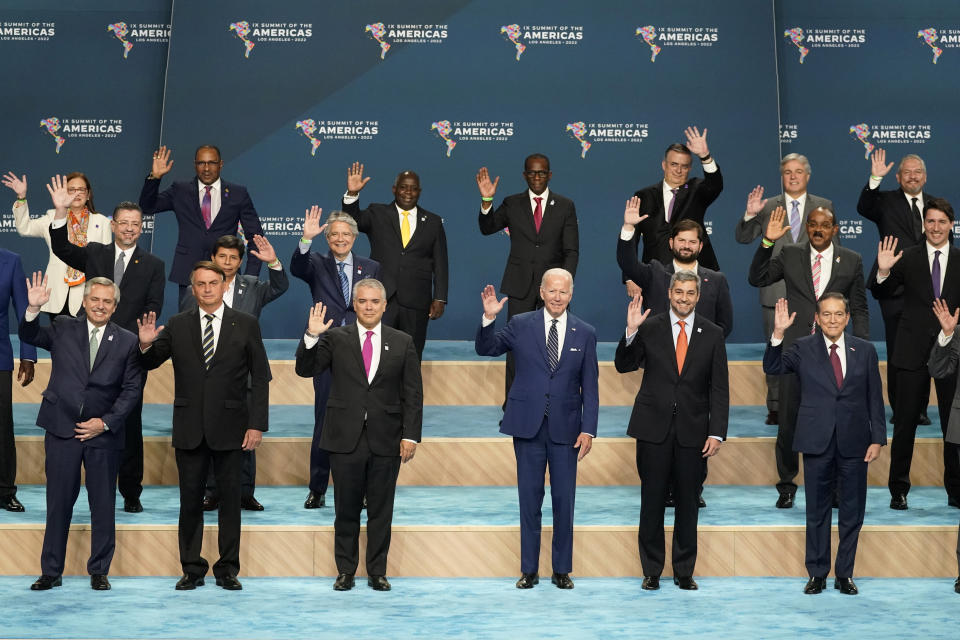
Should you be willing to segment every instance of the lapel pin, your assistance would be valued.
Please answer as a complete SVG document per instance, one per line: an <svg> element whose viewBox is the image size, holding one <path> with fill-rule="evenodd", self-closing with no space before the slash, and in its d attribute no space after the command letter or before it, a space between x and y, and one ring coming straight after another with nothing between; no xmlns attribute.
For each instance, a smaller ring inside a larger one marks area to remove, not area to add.
<svg viewBox="0 0 960 640"><path fill-rule="evenodd" d="M421 218L421 222L425 222L427 218L425 217L427 216L422 216Z"/></svg>
<svg viewBox="0 0 960 640"><path fill-rule="evenodd" d="M703 278L702 279L703 282L707 282L708 280L709 279L705 277Z"/></svg>
<svg viewBox="0 0 960 640"><path fill-rule="evenodd" d="M835 258L835 262L838 263L840 262L840 258L839 256Z"/></svg>
<svg viewBox="0 0 960 640"><path fill-rule="evenodd" d="M570 330L572 331L576 331L576 328L575 327L571 327Z"/></svg>
<svg viewBox="0 0 960 640"><path fill-rule="evenodd" d="M551 205L549 206L553 206L555 203L554 199L553 201L552 199L549 204Z"/></svg>
<svg viewBox="0 0 960 640"><path fill-rule="evenodd" d="M697 333L702 333L702 328L698 327L697 329Z"/></svg>
<svg viewBox="0 0 960 640"><path fill-rule="evenodd" d="M107 339L108 341L112 341L114 337L113 334L109 335Z"/></svg>
<svg viewBox="0 0 960 640"><path fill-rule="evenodd" d="M384 346L384 350L387 351L389 351L389 345L385 344Z"/></svg>

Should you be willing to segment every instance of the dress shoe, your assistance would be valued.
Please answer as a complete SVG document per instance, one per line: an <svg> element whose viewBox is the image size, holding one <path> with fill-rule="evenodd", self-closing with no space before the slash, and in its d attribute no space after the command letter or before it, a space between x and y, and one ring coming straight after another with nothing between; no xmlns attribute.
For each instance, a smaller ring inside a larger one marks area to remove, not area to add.
<svg viewBox="0 0 960 640"><path fill-rule="evenodd" d="M931 425L931 421L927 414L923 414L919 416L918 421L918 425L925 425L923 426Z"/></svg>
<svg viewBox="0 0 960 640"><path fill-rule="evenodd" d="M60 587L62 584L62 580L61 576L41 575L30 587L31 590L48 590L54 587Z"/></svg>
<svg viewBox="0 0 960 640"><path fill-rule="evenodd" d="M253 495L241 497L241 502L240 502L242 510L259 511L263 511L264 507Z"/></svg>
<svg viewBox="0 0 960 640"><path fill-rule="evenodd" d="M304 503L304 509L313 509L320 508L325 506L325 494L311 491Z"/></svg>
<svg viewBox="0 0 960 640"><path fill-rule="evenodd" d="M699 497L698 495L698 508L705 508L706 504L701 494Z"/></svg>
<svg viewBox="0 0 960 640"><path fill-rule="evenodd" d="M644 576L641 589L646 590L659 590L660 586L660 576Z"/></svg>
<svg viewBox="0 0 960 640"><path fill-rule="evenodd" d="M809 595L821 593L826 586L826 577L810 577L802 592Z"/></svg>
<svg viewBox="0 0 960 640"><path fill-rule="evenodd" d="M204 496L202 503L202 509L205 511L213 511L218 509L219 503L219 499L211 496Z"/></svg>
<svg viewBox="0 0 960 640"><path fill-rule="evenodd" d="M778 425L779 421L778 411L769 411L765 420L765 425Z"/></svg>
<svg viewBox="0 0 960 640"><path fill-rule="evenodd" d="M216 577L215 581L216 585L226 590L242 590L242 585L236 577L237 576L228 575L220 577Z"/></svg>
<svg viewBox="0 0 960 640"><path fill-rule="evenodd" d="M184 574L176 584L175 589L178 590L192 590L205 584L204 576L191 574Z"/></svg>
<svg viewBox="0 0 960 640"><path fill-rule="evenodd" d="M391 585L385 576L368 576L368 586L377 591L391 591Z"/></svg>
<svg viewBox="0 0 960 640"><path fill-rule="evenodd" d="M890 508L896 510L908 510L908 505L906 495L902 494L896 494L891 497Z"/></svg>
<svg viewBox="0 0 960 640"><path fill-rule="evenodd" d="M144 510L141 502L138 498L129 498L131 499L124 498L124 511L128 513L140 513Z"/></svg>
<svg viewBox="0 0 960 640"><path fill-rule="evenodd" d="M960 508L960 501L957 497L949 496L948 499L948 506L956 508Z"/></svg>
<svg viewBox="0 0 960 640"><path fill-rule="evenodd" d="M9 497L0 498L0 507L11 512L24 512L25 509L21 502L14 496L7 496Z"/></svg>
<svg viewBox="0 0 960 640"><path fill-rule="evenodd" d="M94 574L90 576L90 583L93 590L103 591L112 589L111 588L110 582L105 574Z"/></svg>
<svg viewBox="0 0 960 640"><path fill-rule="evenodd" d="M960 578L959 576L955 583L954 588L955 592L959 594L960 594Z"/></svg>
<svg viewBox="0 0 960 640"><path fill-rule="evenodd" d="M835 579L834 588L838 590L843 594L850 595L858 595L858 590L852 578L838 578Z"/></svg>
<svg viewBox="0 0 960 640"><path fill-rule="evenodd" d="M568 573L560 573L554 572L551 579L552 584L561 589L574 589L574 584Z"/></svg>
<svg viewBox="0 0 960 640"><path fill-rule="evenodd" d="M794 494L788 493L781 493L776 503L776 508L781 509L788 509L794 507L794 501L795 497Z"/></svg>
<svg viewBox="0 0 960 640"><path fill-rule="evenodd" d="M679 577L674 577L674 583L682 590L695 590L699 589L697 584L691 576L683 576Z"/></svg>
<svg viewBox="0 0 960 640"><path fill-rule="evenodd" d="M354 586L354 575L347 573L340 573L335 581L333 588L336 591L346 591L351 590Z"/></svg>
<svg viewBox="0 0 960 640"><path fill-rule="evenodd" d="M538 573L523 573L520 578L516 583L516 588L521 589L530 589L539 583L539 578Z"/></svg>

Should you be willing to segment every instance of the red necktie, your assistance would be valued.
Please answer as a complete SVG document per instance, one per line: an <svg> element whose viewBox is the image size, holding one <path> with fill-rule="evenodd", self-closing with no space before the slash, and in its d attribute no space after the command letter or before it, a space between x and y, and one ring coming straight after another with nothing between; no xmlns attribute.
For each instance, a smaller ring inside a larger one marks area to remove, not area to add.
<svg viewBox="0 0 960 640"><path fill-rule="evenodd" d="M837 351L838 346L835 344L830 344L830 360L834 371L835 379L838 389L842 388L843 382L843 375L841 363Z"/></svg>
<svg viewBox="0 0 960 640"><path fill-rule="evenodd" d="M201 204L201 210L204 223L207 229L209 229L212 223L211 212L211 186L207 185L205 188L205 192Z"/></svg>
<svg viewBox="0 0 960 640"><path fill-rule="evenodd" d="M536 205L534 213L534 219L536 231L539 233L541 225L542 219L542 204L541 206L542 197L535 197Z"/></svg>

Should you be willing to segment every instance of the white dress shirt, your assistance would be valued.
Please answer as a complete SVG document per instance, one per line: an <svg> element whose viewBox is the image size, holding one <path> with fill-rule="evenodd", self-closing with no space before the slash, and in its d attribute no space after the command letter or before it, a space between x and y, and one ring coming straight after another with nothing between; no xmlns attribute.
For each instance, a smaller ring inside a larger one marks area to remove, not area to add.
<svg viewBox="0 0 960 640"><path fill-rule="evenodd" d="M847 370L846 364L845 341L844 333L841 333L840 337L834 342L824 335L823 338L829 359L830 353L830 348L832 344L836 344L838 349L836 351L839 358L841 365L842 376L845 378Z"/></svg>
<svg viewBox="0 0 960 640"><path fill-rule="evenodd" d="M223 303L228 307L233 308L234 304L234 297L236 290L237 276L236 278L236 274L232 279L223 295Z"/></svg>
<svg viewBox="0 0 960 640"><path fill-rule="evenodd" d="M216 217L221 207L221 194L222 184L219 178L210 185L211 189L210 191L211 203L210 215L211 223ZM205 193L206 186L202 182L198 180L198 191L199 197L198 201L202 209L202 203Z"/></svg>
<svg viewBox="0 0 960 640"><path fill-rule="evenodd" d="M409 214L408 218L410 230L410 237L412 238L415 232L417 225L418 208L415 206L411 209L407 210ZM400 206L395 204L397 212L399 225L402 230L404 216L402 212L405 211Z"/></svg>
<svg viewBox="0 0 960 640"><path fill-rule="evenodd" d="M557 318L557 322L556 326L558 335L558 363L562 356L567 320L567 313L566 310ZM554 319L544 308L543 311L545 344L548 344L550 328Z"/></svg>
<svg viewBox="0 0 960 640"><path fill-rule="evenodd" d="M817 299L825 292L825 288L829 282L831 278L834 253L834 246L832 242L824 251L818 251L810 244L810 272L812 281L813 266L816 260L817 254L821 255L821 274L819 280L819 284L815 292Z"/></svg>
<svg viewBox="0 0 960 640"><path fill-rule="evenodd" d="M212 322L214 346L214 352L216 354L222 322L225 306L225 304L221 304L219 308L211 313L214 317ZM212 312L207 312L200 308L199 307L200 334L202 339L207 322L206 318L204 316Z"/></svg>
<svg viewBox="0 0 960 640"><path fill-rule="evenodd" d="M950 247L949 242L944 244L941 248L936 248L928 242L925 243L927 252L928 266L932 277L933 264L936 251L940 251L939 261L940 267L940 289L942 293Z"/></svg>

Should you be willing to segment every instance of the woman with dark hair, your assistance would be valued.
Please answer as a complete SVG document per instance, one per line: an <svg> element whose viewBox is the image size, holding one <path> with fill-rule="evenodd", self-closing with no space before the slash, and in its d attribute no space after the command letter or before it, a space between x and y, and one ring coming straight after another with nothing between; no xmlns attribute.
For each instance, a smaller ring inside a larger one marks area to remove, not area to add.
<svg viewBox="0 0 960 640"><path fill-rule="evenodd" d="M17 232L24 237L42 237L47 244L49 255L46 270L51 291L49 301L40 309L53 317L63 314L76 315L81 307L85 278L84 273L68 266L52 253L49 228L56 211L50 208L43 216L31 218L26 198L27 180L25 174L19 178L12 172L8 172L0 181L16 193L16 200L12 208ZM47 188L52 197L55 190L64 188L72 198L68 206L67 224L69 241L78 246L85 246L88 242L111 243L112 237L109 218L95 212L92 186L84 173L74 172L66 176L54 176Z"/></svg>

